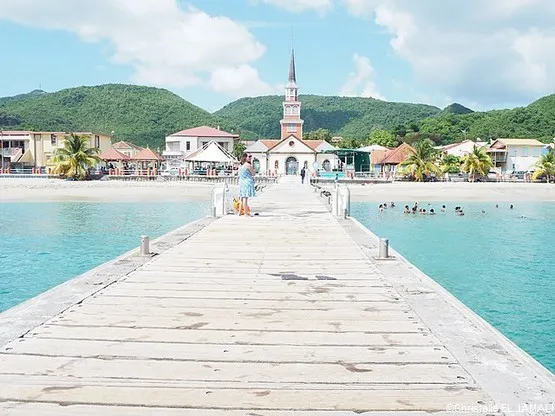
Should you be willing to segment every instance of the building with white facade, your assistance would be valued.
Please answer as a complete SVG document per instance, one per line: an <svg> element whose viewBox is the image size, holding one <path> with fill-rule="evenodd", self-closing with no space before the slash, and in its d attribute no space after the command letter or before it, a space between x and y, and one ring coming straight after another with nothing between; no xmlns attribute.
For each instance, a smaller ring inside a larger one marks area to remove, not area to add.
<svg viewBox="0 0 555 416"><path fill-rule="evenodd" d="M461 158L471 153L475 146L480 147L486 147L490 144L486 142L476 141L476 142L468 139L458 143L453 143L448 145L436 147L436 148L444 153L444 154L456 156Z"/></svg>
<svg viewBox="0 0 555 416"><path fill-rule="evenodd" d="M546 144L534 139L497 139L488 147L488 153L492 159L496 168L501 170L501 174L522 171L527 172L534 171L535 165L543 154Z"/></svg>
<svg viewBox="0 0 555 416"><path fill-rule="evenodd" d="M283 116L280 122L281 138L273 140L259 140L247 147L246 152L253 155L253 165L257 173L272 175L285 174L289 175L298 174L303 167L310 171L321 170L330 171L337 166L338 160L336 154L326 153L321 153L327 150L335 150L334 146L323 140L302 140L304 122L301 118L301 103L298 96L294 51L292 49L288 81L285 87L285 98L283 102Z"/></svg>
<svg viewBox="0 0 555 416"><path fill-rule="evenodd" d="M239 135L223 131L219 127L215 128L205 126L201 126L174 133L165 138L166 146L163 155L169 165L178 166L183 163L188 156L200 149L208 143L212 141L216 142L224 149L228 152L232 152L235 144L239 139Z"/></svg>

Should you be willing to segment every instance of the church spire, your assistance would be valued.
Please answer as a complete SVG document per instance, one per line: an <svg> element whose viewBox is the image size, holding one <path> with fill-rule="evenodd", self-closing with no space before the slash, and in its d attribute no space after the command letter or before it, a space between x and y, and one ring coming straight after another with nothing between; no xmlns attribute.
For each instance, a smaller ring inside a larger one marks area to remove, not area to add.
<svg viewBox="0 0 555 416"><path fill-rule="evenodd" d="M295 65L294 50L292 47L291 51L291 55L289 71L289 76L288 81L291 83L296 83L296 74Z"/></svg>

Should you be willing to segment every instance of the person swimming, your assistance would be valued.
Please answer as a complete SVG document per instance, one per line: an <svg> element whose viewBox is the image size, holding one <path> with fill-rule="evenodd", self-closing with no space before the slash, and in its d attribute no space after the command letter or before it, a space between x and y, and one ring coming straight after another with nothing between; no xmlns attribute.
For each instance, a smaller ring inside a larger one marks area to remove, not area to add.
<svg viewBox="0 0 555 416"><path fill-rule="evenodd" d="M435 210L432 208L431 207L429 214L430 215L435 215Z"/></svg>
<svg viewBox="0 0 555 416"><path fill-rule="evenodd" d="M446 205L442 205L441 210L441 212L446 212Z"/></svg>
<svg viewBox="0 0 555 416"><path fill-rule="evenodd" d="M511 204L510 207L511 210L515 207Z"/></svg>
<svg viewBox="0 0 555 416"><path fill-rule="evenodd" d="M383 212L384 210L383 204L380 204L379 207L379 212Z"/></svg>
<svg viewBox="0 0 555 416"><path fill-rule="evenodd" d="M410 212L410 209L408 205L405 205L403 213L406 214L410 214L411 210Z"/></svg>

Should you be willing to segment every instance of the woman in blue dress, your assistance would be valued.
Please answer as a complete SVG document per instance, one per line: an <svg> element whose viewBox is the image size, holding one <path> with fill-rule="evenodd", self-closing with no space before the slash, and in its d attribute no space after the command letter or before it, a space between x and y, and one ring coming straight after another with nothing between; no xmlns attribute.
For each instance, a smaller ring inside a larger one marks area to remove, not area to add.
<svg viewBox="0 0 555 416"><path fill-rule="evenodd" d="M239 215L250 215L250 208L248 205L248 197L255 197L255 187L254 180L255 172L252 163L252 155L244 153L241 159L241 165L238 172L239 180L239 195L241 203L239 207Z"/></svg>

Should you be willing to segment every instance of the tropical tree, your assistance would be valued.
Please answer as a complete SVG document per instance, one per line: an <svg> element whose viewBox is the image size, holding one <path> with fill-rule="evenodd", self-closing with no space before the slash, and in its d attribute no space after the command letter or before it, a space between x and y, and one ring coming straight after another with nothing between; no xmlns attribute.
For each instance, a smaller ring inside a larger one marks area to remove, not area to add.
<svg viewBox="0 0 555 416"><path fill-rule="evenodd" d="M472 152L468 154L463 158L462 169L463 171L468 173L471 181L474 182L476 174L486 176L494 165L492 159L487 153L486 147L474 146Z"/></svg>
<svg viewBox="0 0 555 416"><path fill-rule="evenodd" d="M234 146L232 152L233 156L238 159L241 158L241 157L245 151L247 146L243 143L237 142Z"/></svg>
<svg viewBox="0 0 555 416"><path fill-rule="evenodd" d="M368 136L367 143L370 145L375 144L386 147L398 147L398 142L393 133L387 130L379 129L381 130L372 130Z"/></svg>
<svg viewBox="0 0 555 416"><path fill-rule="evenodd" d="M78 136L72 133L63 143L63 147L57 148L54 152L52 160L55 164L54 172L65 177L72 177L76 179L81 179L85 177L88 169L94 166L102 160L98 157L99 149L89 147L88 137L82 136Z"/></svg>
<svg viewBox="0 0 555 416"><path fill-rule="evenodd" d="M443 173L460 173L461 162L460 158L454 155L448 154L444 154L440 162L440 168Z"/></svg>
<svg viewBox="0 0 555 416"><path fill-rule="evenodd" d="M437 174L441 172L436 163L439 157L439 152L435 149L431 140L426 139L414 143L413 149L406 159L400 164L403 173L409 173L418 181L423 181L426 175Z"/></svg>
<svg viewBox="0 0 555 416"><path fill-rule="evenodd" d="M552 180L550 179L555 177L555 149L550 149L546 154L542 155L536 164L536 168L531 179L535 180L541 177L546 176L548 184Z"/></svg>
<svg viewBox="0 0 555 416"><path fill-rule="evenodd" d="M308 140L324 140L329 143L330 141L331 143L332 136L329 130L327 129L320 128L315 131L305 133L303 139Z"/></svg>

